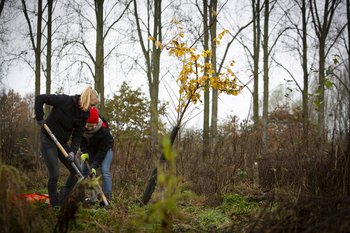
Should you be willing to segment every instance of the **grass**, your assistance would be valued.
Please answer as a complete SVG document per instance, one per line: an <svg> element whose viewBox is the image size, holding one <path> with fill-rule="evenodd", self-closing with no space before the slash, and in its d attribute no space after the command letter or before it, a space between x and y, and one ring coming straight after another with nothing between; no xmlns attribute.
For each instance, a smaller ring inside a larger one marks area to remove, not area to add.
<svg viewBox="0 0 350 233"><path fill-rule="evenodd" d="M258 211L262 203L263 202L258 202L248 201L245 197L238 194L226 194L228 195L224 195L222 204L219 208L221 209L227 214L231 216L234 215L248 215L254 212Z"/></svg>
<svg viewBox="0 0 350 233"><path fill-rule="evenodd" d="M315 227L318 220L313 217L317 214L323 216L312 208L304 214L307 205L298 205L295 196L285 190L279 190L274 202L266 209L267 200L259 197L259 189L249 185L236 187L232 192L219 196L217 204L213 206L207 204L209 197L197 195L189 191L188 187L180 186L182 181L176 180L173 174L163 173L163 181L159 183L151 201L148 205L141 207L135 201L138 192L133 188L140 188L131 184L122 189L119 195L116 194L109 208L102 208L98 204L90 205L81 204L77 212L75 220L68 230L73 233L118 232L227 232L248 232L254 224L256 229L261 230L266 228L265 224L270 224L272 229L276 220L290 220L290 224L285 226L291 229L295 226L302 226L307 225L306 220L302 223L303 218L314 220ZM0 195L2 203L2 210L7 211L1 218L8 220L1 227L2 232L11 232L10 229L20 232L43 232L53 232L59 212L58 208L50 208L46 205L42 204L29 205L22 202L12 202L8 194L12 195L30 190L25 187L28 178L22 177L20 172L12 167L0 164L0 178L2 182L2 195ZM30 192L46 193L45 185L41 181L37 186L31 188ZM278 197L285 197L291 202L290 206L285 207L281 204L288 202ZM284 226L286 222L278 223L280 228ZM259 217L259 213L265 213ZM339 226L345 223L339 222ZM341 208L338 212L343 213Z"/></svg>
<svg viewBox="0 0 350 233"><path fill-rule="evenodd" d="M177 207L178 214L172 216L172 223L171 232L223 232L233 224L238 224L231 215L241 215L247 218L251 215L257 213L259 210L260 203L250 202L246 201L244 197L237 194L226 195L221 205L214 207L208 207L198 200L199 197L193 196L192 198L188 198ZM157 215L152 215L157 203L141 207L133 202L129 202L125 209L118 208L118 203L113 203L111 209L98 208L96 205L89 208L80 208L77 215L76 223L70 232L168 232L162 230L162 217Z"/></svg>

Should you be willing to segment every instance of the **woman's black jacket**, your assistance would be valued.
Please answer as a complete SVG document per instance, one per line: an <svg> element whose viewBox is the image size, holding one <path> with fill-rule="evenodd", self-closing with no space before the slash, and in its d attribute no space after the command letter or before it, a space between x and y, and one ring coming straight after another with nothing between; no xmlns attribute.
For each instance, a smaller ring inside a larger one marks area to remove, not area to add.
<svg viewBox="0 0 350 233"><path fill-rule="evenodd" d="M96 132L91 135L88 134L87 131L84 132L81 147L81 152L84 153L88 153L89 155L89 159L91 162L91 167L96 169L100 166L104 159L109 149L112 149L113 147L114 140L112 136L108 127L108 125L105 121L106 127L102 127Z"/></svg>
<svg viewBox="0 0 350 233"><path fill-rule="evenodd" d="M43 120L44 115L43 106L44 104L51 105L52 109L49 114L45 121L47 125L58 140L65 148L67 143L71 138L71 145L70 150L66 153L72 152L76 153L80 145L83 131L86 121L89 116L89 112L84 112L80 107L79 101L80 99L80 95L71 96L65 95L42 94L35 97L35 113L37 121ZM48 135L45 129L42 127L42 132Z"/></svg>

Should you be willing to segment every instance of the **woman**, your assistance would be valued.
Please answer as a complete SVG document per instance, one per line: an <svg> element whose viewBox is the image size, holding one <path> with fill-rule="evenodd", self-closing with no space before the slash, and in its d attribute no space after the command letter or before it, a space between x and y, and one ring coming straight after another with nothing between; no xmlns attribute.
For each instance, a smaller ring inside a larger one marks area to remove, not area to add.
<svg viewBox="0 0 350 233"><path fill-rule="evenodd" d="M102 181L102 188L104 193L108 199L112 199L112 184L110 168L113 156L112 150L114 141L112 136L109 130L107 122L99 116L97 108L92 107L90 110L90 114L87 120L84 131L81 146L81 153L82 151L81 160L84 162L88 160L91 166L91 173L96 174L96 169L101 167ZM82 166L83 175L87 175L89 172L85 162Z"/></svg>
<svg viewBox="0 0 350 233"><path fill-rule="evenodd" d="M41 151L47 167L49 175L48 182L48 191L51 205L56 206L62 203L62 202L76 183L74 176L76 173L71 164L80 145L84 126L89 115L90 107L96 105L99 101L99 95L91 86L87 86L80 95L69 96L64 94L60 95L46 94L36 96L35 101L35 111L36 119L39 125L43 125L44 123L48 126L69 155L66 159L43 127L42 127L40 136L41 144ZM59 167L58 158L70 171L70 175L68 178L59 198L57 192L57 184L59 177ZM52 109L46 119L43 119L44 115L43 106L44 104L51 105ZM68 143L69 139L71 141L70 146Z"/></svg>

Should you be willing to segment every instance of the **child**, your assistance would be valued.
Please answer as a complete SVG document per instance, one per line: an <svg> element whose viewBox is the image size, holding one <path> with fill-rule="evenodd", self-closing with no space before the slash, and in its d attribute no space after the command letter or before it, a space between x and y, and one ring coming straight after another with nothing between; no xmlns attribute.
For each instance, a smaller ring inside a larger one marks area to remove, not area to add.
<svg viewBox="0 0 350 233"><path fill-rule="evenodd" d="M96 171L101 165L102 183L102 189L108 200L112 198L112 184L110 168L113 156L113 152L112 150L114 141L109 129L107 122L100 117L97 109L92 107L90 110L90 115L87 120L83 134L83 137L81 145L81 160L84 161L88 160L91 166L91 172L96 176ZM87 176L88 172L87 166L83 163L82 167L83 175Z"/></svg>

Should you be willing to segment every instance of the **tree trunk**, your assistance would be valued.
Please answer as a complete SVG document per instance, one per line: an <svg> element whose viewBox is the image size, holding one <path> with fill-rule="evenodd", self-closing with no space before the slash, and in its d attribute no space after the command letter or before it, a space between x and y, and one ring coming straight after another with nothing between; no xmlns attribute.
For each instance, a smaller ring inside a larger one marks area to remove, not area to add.
<svg viewBox="0 0 350 233"><path fill-rule="evenodd" d="M325 89L324 85L325 81L326 58L331 48L327 48L327 55L326 52L326 47L327 39L335 11L341 2L337 0L325 0L324 5L322 10L323 16L318 10L317 5L319 1L315 0L310 0L310 10L313 21L313 24L318 41L319 53L319 63L318 72L319 70L318 79L319 83L318 94L318 120L320 143L322 145L326 137L325 130L325 102L324 94ZM334 45L334 43L330 47Z"/></svg>
<svg viewBox="0 0 350 233"><path fill-rule="evenodd" d="M346 1L347 13L347 21L348 39L348 59L348 72L349 86L350 84L350 47L349 49L350 45L350 0L348 0ZM349 155L350 153L350 127L348 127L347 144L347 155ZM350 108L348 108L348 122L349 122L348 126L350 126ZM349 105L350 103L350 93L349 95Z"/></svg>
<svg viewBox="0 0 350 233"><path fill-rule="evenodd" d="M211 35L211 39L212 59L212 67L214 71L213 76L217 76L216 55L216 46L214 40L215 37L216 39L217 23L217 0L211 0L210 9L209 16L210 14ZM213 88L212 91L212 108L211 129L211 134L212 144L216 143L217 132L218 106L218 91Z"/></svg>
<svg viewBox="0 0 350 233"><path fill-rule="evenodd" d="M104 28L103 19L103 8L104 0L95 0L95 10L97 26L96 29L96 50L95 71L95 89L99 92L100 96L99 111L100 111L102 115L104 111L104 45L103 26Z"/></svg>
<svg viewBox="0 0 350 233"><path fill-rule="evenodd" d="M5 0L1 0L0 5L0 16L1 16L4 6Z"/></svg>
<svg viewBox="0 0 350 233"><path fill-rule="evenodd" d="M161 49L157 47L155 43L153 43L152 52L153 50L150 70L148 72L152 73L153 80L150 82L151 104L151 128L152 146L153 151L157 151L156 150L158 143L158 128L159 116L158 112L159 90L160 63ZM161 22L161 1L154 1L154 20L153 37L158 39L158 41L162 41Z"/></svg>
<svg viewBox="0 0 350 233"><path fill-rule="evenodd" d="M319 80L318 95L318 101L319 105L318 112L318 123L320 138L320 142L324 142L325 136L324 132L325 128L325 105L324 101L325 101L324 95L325 87L324 85L325 81L325 41L323 38L320 40L319 49L319 77L318 82Z"/></svg>
<svg viewBox="0 0 350 233"><path fill-rule="evenodd" d="M206 84L208 88L205 89L204 94L204 109L203 130L203 156L207 156L208 155L210 146L209 145L209 136L210 138L209 131L209 122L210 116L209 118L210 112L210 91L208 85L209 87L209 79ZM208 17L208 2L207 0L203 0L203 16L204 44L204 49L205 51L209 49L209 38ZM205 63L209 62L209 57L205 57ZM207 70L205 67L204 72L205 74Z"/></svg>
<svg viewBox="0 0 350 233"><path fill-rule="evenodd" d="M268 43L269 35L268 37L269 27L268 29L269 23L269 0L265 0L264 26L263 47L263 73L264 71L263 77L264 83L263 104L263 128L262 135L263 149L263 153L266 154L267 153L268 143L268 104L269 98L268 100L269 90L269 77L268 56Z"/></svg>
<svg viewBox="0 0 350 233"><path fill-rule="evenodd" d="M38 7L37 26L36 43L36 47L34 48L35 52L35 95L39 95L40 93L40 87L41 67L41 41L42 35L41 31L42 27L42 0L38 0Z"/></svg>
<svg viewBox="0 0 350 233"><path fill-rule="evenodd" d="M309 123L308 102L308 86L309 82L308 79L309 73L308 75L307 54L307 26L306 5L306 0L302 0L302 5L301 9L302 13L302 44L303 42L302 51L302 56L303 80L304 84L302 96L303 108L303 135L305 148L308 148L308 133Z"/></svg>
<svg viewBox="0 0 350 233"><path fill-rule="evenodd" d="M257 126L259 122L259 68L260 46L260 39L261 35L260 28L260 0L255 1L255 0L252 1L253 13L253 52L254 50L253 56L254 68L253 73L254 77L253 98L253 119L255 126Z"/></svg>
<svg viewBox="0 0 350 233"><path fill-rule="evenodd" d="M35 57L35 96L39 95L40 93L40 80L41 74L40 70L41 60L41 42L42 34L41 30L42 26L42 0L38 0L37 17L36 39L36 43L35 40L34 35L30 19L28 13L25 0L22 0L22 8L25 18L27 22L30 36L30 39L34 53ZM35 138L33 145L33 146L37 148L32 148L35 150L39 150L40 146L39 145L39 128L37 127L35 131L34 139ZM32 123L35 124L35 122Z"/></svg>
<svg viewBox="0 0 350 233"><path fill-rule="evenodd" d="M151 42L147 41L147 48L145 45L143 39L141 26L139 21L139 17L137 9L137 1L135 0L134 3L134 14L136 21L137 31L140 43L145 60L147 77L148 78L149 92L151 100L150 119L151 143L151 152L155 152L158 144L158 126L159 116L158 111L159 87L160 63L161 49L153 43L152 49L150 49L150 43ZM152 35L155 40L162 41L161 20L161 1L154 1L153 35ZM150 7L150 3L151 2L147 1L147 13L148 17L147 22L147 31L151 31L150 26L150 21L149 16L151 11Z"/></svg>
<svg viewBox="0 0 350 233"><path fill-rule="evenodd" d="M52 14L53 4L53 0L48 0L48 11L47 30L47 46L46 65L46 94L51 94L51 67L52 47ZM48 113L49 111L49 105L45 105L45 113Z"/></svg>

